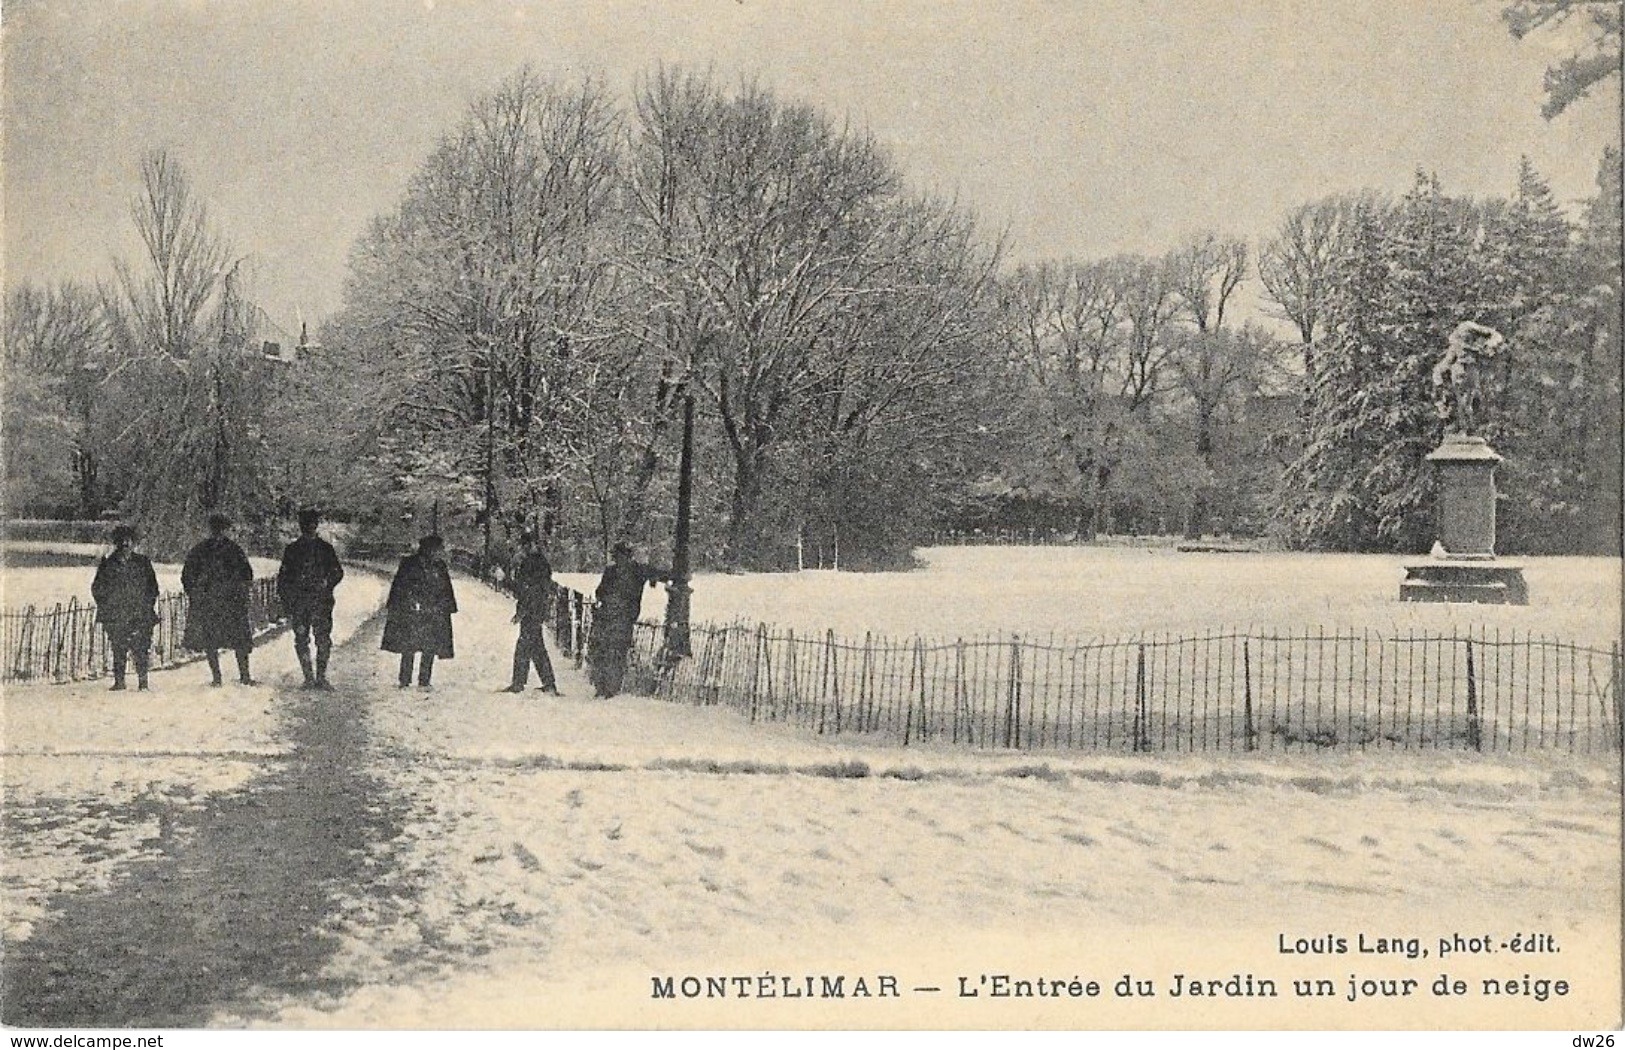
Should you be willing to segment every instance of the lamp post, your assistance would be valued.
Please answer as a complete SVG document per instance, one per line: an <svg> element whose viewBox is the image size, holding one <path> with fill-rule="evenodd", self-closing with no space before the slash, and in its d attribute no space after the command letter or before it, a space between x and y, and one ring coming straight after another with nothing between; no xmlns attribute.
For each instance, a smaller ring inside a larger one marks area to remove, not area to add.
<svg viewBox="0 0 1625 1050"><path fill-rule="evenodd" d="M494 474L495 464L495 410L494 397L495 341L487 340L485 359L485 392L484 397L486 418L484 460L483 538L479 572L482 577L488 573L491 560L492 530L495 496Z"/></svg>
<svg viewBox="0 0 1625 1050"><path fill-rule="evenodd" d="M690 624L692 588L690 582L690 532L692 493L694 397L685 376L682 397L683 412L677 511L672 562L672 581L669 587L665 624L664 657L667 662L674 662L679 658L691 656Z"/></svg>

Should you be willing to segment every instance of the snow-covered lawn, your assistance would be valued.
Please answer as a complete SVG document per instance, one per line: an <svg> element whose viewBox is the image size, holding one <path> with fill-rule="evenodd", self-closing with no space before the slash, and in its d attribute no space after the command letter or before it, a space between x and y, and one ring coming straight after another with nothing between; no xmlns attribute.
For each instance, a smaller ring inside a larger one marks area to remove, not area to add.
<svg viewBox="0 0 1625 1050"><path fill-rule="evenodd" d="M42 610L77 599L81 605L91 604L90 588L95 574L95 564L45 567L12 567L0 574L0 608L15 609L31 605ZM181 592L180 565L155 562L154 568L162 594ZM275 575L279 564L277 560L251 556L250 563L257 577ZM106 548L94 548L97 557L106 553Z"/></svg>
<svg viewBox="0 0 1625 1050"><path fill-rule="evenodd" d="M728 622L739 619L860 638L867 631L898 637L952 637L1005 633L1103 638L1250 626L1301 631L1315 626L1369 628L1390 632L1443 631L1471 625L1542 634L1605 648L1620 632L1620 561L1606 558L1508 558L1524 567L1532 601L1525 607L1404 603L1397 601L1405 564L1419 559L1394 556L1287 553L1183 553L1168 548L1101 547L939 547L920 550L925 569L906 573L854 573L822 571L752 575L700 574L694 581L693 614L696 621ZM644 617L657 620L664 612L664 590L645 591ZM598 578L591 574L560 574L561 581L590 593Z"/></svg>

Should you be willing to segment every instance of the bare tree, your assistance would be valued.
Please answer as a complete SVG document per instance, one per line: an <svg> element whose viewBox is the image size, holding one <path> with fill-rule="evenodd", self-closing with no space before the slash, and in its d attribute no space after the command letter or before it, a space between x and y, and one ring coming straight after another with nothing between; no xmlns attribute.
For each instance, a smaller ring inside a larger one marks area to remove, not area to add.
<svg viewBox="0 0 1625 1050"><path fill-rule="evenodd" d="M1074 494L1081 507L1078 530L1088 535L1107 525L1112 481L1120 449L1125 401L1120 397L1127 372L1128 295L1138 264L1122 258L1089 263L1045 264L1019 269L1005 284L1006 336L1020 373L1025 376L1053 436L1077 486Z"/></svg>
<svg viewBox="0 0 1625 1050"><path fill-rule="evenodd" d="M806 453L798 458L802 497L795 523L796 533L832 555L846 535L849 565L865 556L858 539L921 521L942 489L957 486L982 458L993 434L1002 424L999 362L987 352L992 336L991 295L1000 249L980 246L970 217L950 204L924 199L893 202L892 243L875 254L890 260L867 295L856 298L839 316L809 363L807 382L797 399L801 410L791 444Z"/></svg>
<svg viewBox="0 0 1625 1050"><path fill-rule="evenodd" d="M1258 271L1268 297L1275 305L1273 315L1292 324L1298 331L1306 374L1312 374L1315 342L1321 335L1334 267L1340 253L1339 241L1350 215L1363 198L1329 197L1301 205L1287 214L1274 236L1264 242L1259 254Z"/></svg>
<svg viewBox="0 0 1625 1050"><path fill-rule="evenodd" d="M100 459L91 433L99 381L109 365L106 359L107 330L97 296L82 285L69 282L42 288L25 282L7 292L4 322L4 346L9 410L27 400L36 424L5 427L8 463L35 463L28 472L8 469L8 486L15 493L20 485L33 491L34 498L45 499L53 492L58 503L69 502L59 487L40 479L70 479L81 516L93 517L102 510L98 480Z"/></svg>
<svg viewBox="0 0 1625 1050"><path fill-rule="evenodd" d="M892 164L868 137L835 127L809 107L780 102L764 89L747 84L730 98L705 79L665 72L645 91L639 106L639 218L643 234L642 256L662 262L652 269L662 343L668 352L690 352L689 366L715 415L733 466L724 557L735 565L763 559L760 511L775 453L784 446L808 394L827 380L827 366L840 355L833 347L862 345L876 333L854 325L883 315L860 307L869 299L898 297L899 255L914 250L905 210L896 207L900 185Z"/></svg>
<svg viewBox="0 0 1625 1050"><path fill-rule="evenodd" d="M140 164L141 191L130 201L131 214L146 256L138 267L121 260L115 261L116 289L103 297L126 344L125 352L133 356L161 355L183 361L205 342L204 328L209 307L221 289L232 254L211 224L205 204L194 196L190 179L179 162L164 149L146 153Z"/></svg>
<svg viewBox="0 0 1625 1050"><path fill-rule="evenodd" d="M615 227L620 160L620 115L597 81L568 87L545 80L526 68L477 101L418 171L397 213L376 223L358 250L341 324L348 354L358 363L383 358L393 381L377 404L392 424L382 464L407 494L420 492L450 503L455 517L466 514L481 531L488 552L496 524L552 526L563 512L565 477L587 453L590 389L610 333L604 317L615 286ZM441 455L424 460L425 445Z"/></svg>
<svg viewBox="0 0 1625 1050"><path fill-rule="evenodd" d="M1127 324L1125 359L1120 395L1127 412L1145 415L1161 389L1161 377L1173 349L1168 339L1169 328L1181 305L1170 259L1154 260L1131 257L1119 262L1115 268L1123 291L1124 313Z"/></svg>
<svg viewBox="0 0 1625 1050"><path fill-rule="evenodd" d="M204 510L228 510L251 522L263 516L262 468L267 452L262 424L267 367L254 350L261 312L248 300L242 266L211 222L180 163L164 151L154 151L141 160L141 189L131 202L131 214L144 250L140 262L117 261L115 285L101 289L111 343L111 365L99 382L98 397L105 410L97 422L97 438L128 514L146 523L151 540L159 549L178 547Z"/></svg>
<svg viewBox="0 0 1625 1050"><path fill-rule="evenodd" d="M1239 239L1221 240L1211 232L1200 235L1168 257L1168 279L1190 321L1203 333L1223 329L1226 309L1235 292L1247 277L1249 269L1249 255L1246 243Z"/></svg>
<svg viewBox="0 0 1625 1050"><path fill-rule="evenodd" d="M82 366L105 348L106 332L98 298L92 290L73 282L42 287L27 283L14 286L7 291L4 322L4 352L7 365L18 365L55 373L64 374Z"/></svg>
<svg viewBox="0 0 1625 1050"><path fill-rule="evenodd" d="M1220 475L1222 465L1217 460L1217 438L1221 416L1238 401L1263 392L1279 366L1279 344L1263 330L1249 323L1238 329L1189 330L1179 337L1172 370L1191 408L1195 450L1206 479L1192 491L1184 528L1188 539L1202 536L1211 513L1213 484Z"/></svg>

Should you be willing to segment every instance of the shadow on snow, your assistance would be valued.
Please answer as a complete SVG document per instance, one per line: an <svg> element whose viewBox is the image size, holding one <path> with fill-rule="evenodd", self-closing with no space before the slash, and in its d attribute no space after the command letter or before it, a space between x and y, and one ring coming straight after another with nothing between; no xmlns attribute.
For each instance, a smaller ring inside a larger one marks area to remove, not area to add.
<svg viewBox="0 0 1625 1050"><path fill-rule="evenodd" d="M339 916L341 892L365 893L393 863L392 850L406 819L406 805L365 772L365 696L357 689L341 687L334 693L295 692L285 723L293 751L274 770L233 792L210 798L199 811L169 807L174 830L164 857L128 864L110 890L95 895L57 894L29 940L8 947L3 964L3 1021L14 1026L196 1027L222 1011L253 1015L284 997L337 994L345 982L322 971L339 943L331 922ZM377 645L376 623L342 647L356 656Z"/></svg>

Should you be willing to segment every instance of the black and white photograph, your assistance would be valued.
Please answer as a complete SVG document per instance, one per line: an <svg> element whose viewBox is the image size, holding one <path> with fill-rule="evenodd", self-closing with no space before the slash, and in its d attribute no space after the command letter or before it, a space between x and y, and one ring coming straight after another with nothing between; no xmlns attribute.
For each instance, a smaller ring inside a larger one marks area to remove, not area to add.
<svg viewBox="0 0 1625 1050"><path fill-rule="evenodd" d="M1120 1033L1530 1033L1605 1048L1625 1022L1622 958L1622 70L1625 0L8 0L0 16L4 483L0 516L0 1020L15 1046L185 1046L187 1036L404 1032L1053 1031Z"/></svg>

